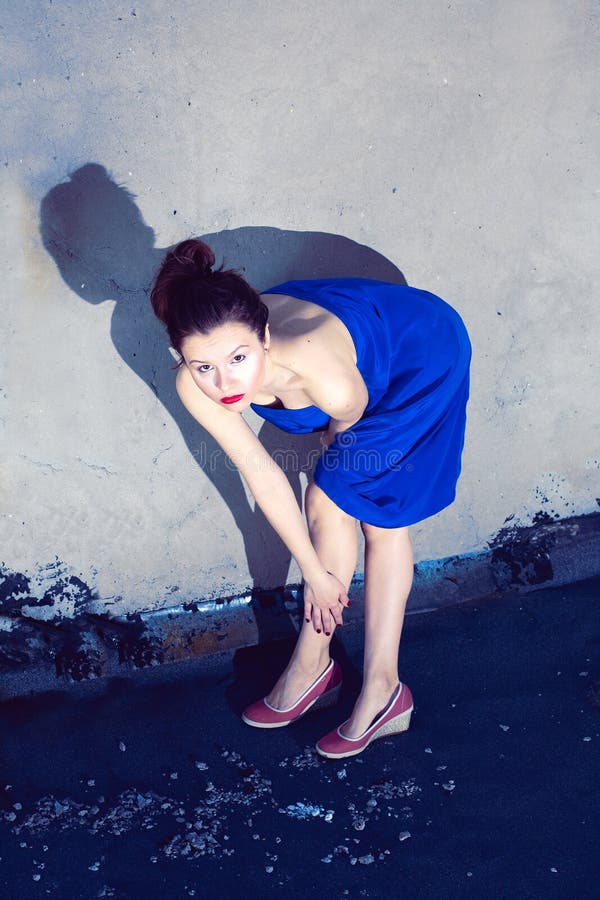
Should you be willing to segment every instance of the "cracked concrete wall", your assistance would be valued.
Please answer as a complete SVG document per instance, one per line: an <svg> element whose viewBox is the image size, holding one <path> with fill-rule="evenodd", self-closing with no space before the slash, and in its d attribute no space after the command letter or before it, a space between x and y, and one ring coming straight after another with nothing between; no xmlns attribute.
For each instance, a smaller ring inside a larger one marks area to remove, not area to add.
<svg viewBox="0 0 600 900"><path fill-rule="evenodd" d="M584 0L488 3L406 2L231 2L55 3L12 0L4 8L1 258L4 277L2 329L2 558L8 570L28 576L14 588L31 594L34 615L145 609L297 580L297 571L223 458L178 405L166 340L148 312L147 286L165 248L190 234L205 235L261 289L285 277L364 273L399 280L439 293L460 311L472 335L474 359L464 470L455 505L413 530L418 560L483 550L507 521L528 525L541 513L563 517L595 511L600 453L594 414L598 275L592 118L597 6ZM315 450L308 438L289 443L253 418L270 449L283 448L298 497Z"/></svg>

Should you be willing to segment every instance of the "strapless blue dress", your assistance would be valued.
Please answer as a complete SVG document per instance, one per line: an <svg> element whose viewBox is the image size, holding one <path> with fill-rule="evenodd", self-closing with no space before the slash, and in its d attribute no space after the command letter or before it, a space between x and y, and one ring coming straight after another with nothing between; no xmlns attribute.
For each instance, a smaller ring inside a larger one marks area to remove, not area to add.
<svg viewBox="0 0 600 900"><path fill-rule="evenodd" d="M263 292L283 294L310 301L333 313L345 324L355 344L358 368L368 389L368 404L359 422L340 434L320 457L313 476L317 485L344 511L363 522L382 527L399 527L414 524L442 510L454 500L464 441L471 347L466 329L458 313L441 298L413 287L357 278L288 281ZM294 410L251 404L256 413L286 432L306 433L325 429L330 418L316 405Z"/></svg>

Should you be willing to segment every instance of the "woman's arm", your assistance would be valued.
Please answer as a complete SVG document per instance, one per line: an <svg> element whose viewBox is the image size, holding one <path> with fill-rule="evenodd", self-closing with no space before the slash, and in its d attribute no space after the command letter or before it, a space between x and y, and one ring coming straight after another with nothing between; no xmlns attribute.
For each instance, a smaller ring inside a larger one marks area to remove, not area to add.
<svg viewBox="0 0 600 900"><path fill-rule="evenodd" d="M203 394L194 383L187 369L180 369L177 378L177 390L181 400L191 414L217 441L234 463L244 478L263 513L298 563L304 579L311 587L317 601L317 610L310 610L315 628L331 631L330 615L337 624L342 624L340 600L344 606L349 602L343 585L323 567L311 543L307 527L291 487L284 473L267 452L241 414L217 407L215 403Z"/></svg>
<svg viewBox="0 0 600 900"><path fill-rule="evenodd" d="M322 445L327 446L335 439L336 434L350 428L360 420L368 403L368 390L356 366L347 364L326 366L318 381L305 377L305 391L314 403L331 417L328 426L321 438Z"/></svg>

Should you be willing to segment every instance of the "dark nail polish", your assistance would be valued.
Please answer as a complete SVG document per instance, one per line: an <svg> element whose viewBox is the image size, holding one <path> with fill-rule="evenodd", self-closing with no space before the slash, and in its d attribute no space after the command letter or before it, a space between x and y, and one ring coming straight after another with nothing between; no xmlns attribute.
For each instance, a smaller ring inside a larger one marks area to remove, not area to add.
<svg viewBox="0 0 600 900"><path fill-rule="evenodd" d="M330 636L331 633L329 632L325 632L326 637L327 636Z"/></svg>
<svg viewBox="0 0 600 900"><path fill-rule="evenodd" d="M319 633L321 633L321 629L316 629L317 633L321 634Z"/></svg>
<svg viewBox="0 0 600 900"><path fill-rule="evenodd" d="M310 622L310 618L307 617L306 620L307 624L308 623Z"/></svg>

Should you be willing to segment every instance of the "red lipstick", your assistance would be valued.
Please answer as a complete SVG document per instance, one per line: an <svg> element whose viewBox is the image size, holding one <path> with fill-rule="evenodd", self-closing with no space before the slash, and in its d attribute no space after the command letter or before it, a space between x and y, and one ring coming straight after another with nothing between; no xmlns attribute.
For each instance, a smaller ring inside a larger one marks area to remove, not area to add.
<svg viewBox="0 0 600 900"><path fill-rule="evenodd" d="M232 404L237 402L242 399L246 395L242 394L237 395L233 395L228 397L221 398L221 402L227 404Z"/></svg>

